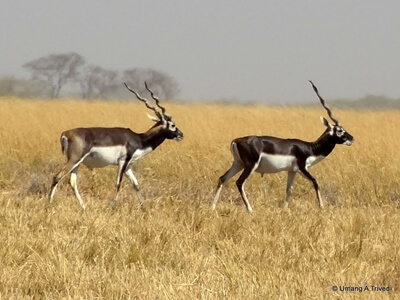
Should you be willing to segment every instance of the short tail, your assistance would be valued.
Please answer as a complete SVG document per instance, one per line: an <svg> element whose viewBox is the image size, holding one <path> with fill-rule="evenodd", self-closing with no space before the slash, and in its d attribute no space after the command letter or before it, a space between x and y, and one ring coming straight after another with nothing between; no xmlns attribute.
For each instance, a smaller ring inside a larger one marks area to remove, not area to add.
<svg viewBox="0 0 400 300"><path fill-rule="evenodd" d="M66 136L62 135L61 134L60 140L62 153L65 155L67 155L68 147L68 138Z"/></svg>
<svg viewBox="0 0 400 300"><path fill-rule="evenodd" d="M231 152L233 156L234 161L239 162L242 164L243 164L238 151L237 144L234 140L231 144Z"/></svg>

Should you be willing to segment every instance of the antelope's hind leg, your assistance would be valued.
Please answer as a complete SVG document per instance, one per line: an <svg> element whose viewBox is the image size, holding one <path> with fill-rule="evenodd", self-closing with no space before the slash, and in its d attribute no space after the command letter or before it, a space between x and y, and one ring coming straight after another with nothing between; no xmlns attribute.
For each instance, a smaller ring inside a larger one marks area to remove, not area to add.
<svg viewBox="0 0 400 300"><path fill-rule="evenodd" d="M84 210L86 207L86 205L82 199L80 194L78 190L77 181L77 173L79 168L79 164L78 166L74 168L71 172L70 177L70 184L74 191L75 195L78 200L79 203Z"/></svg>
<svg viewBox="0 0 400 300"><path fill-rule="evenodd" d="M53 180L51 188L49 195L49 203L52 203L58 185L63 179L66 176L73 171L73 170L78 168L79 166L89 153L79 159L69 159L65 165L62 168L59 173L56 174L53 178ZM82 200L78 198L78 200L81 204ZM75 174L75 184L76 182L76 172ZM70 183L72 181L72 177L71 179Z"/></svg>
<svg viewBox="0 0 400 300"><path fill-rule="evenodd" d="M222 188L226 181L227 181L243 169L243 165L237 162L235 160L232 165L228 171L223 175L219 178L217 187L216 194L212 203L212 209L214 210L219 199Z"/></svg>

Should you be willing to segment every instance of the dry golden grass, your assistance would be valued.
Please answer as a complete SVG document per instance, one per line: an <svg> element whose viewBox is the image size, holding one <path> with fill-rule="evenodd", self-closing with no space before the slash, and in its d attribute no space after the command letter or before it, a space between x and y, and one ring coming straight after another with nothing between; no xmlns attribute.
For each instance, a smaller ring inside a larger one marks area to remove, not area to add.
<svg viewBox="0 0 400 300"><path fill-rule="evenodd" d="M218 179L231 165L229 143L235 137L251 134L264 134L314 140L324 131L318 116L326 114L322 108L272 108L255 106L191 105L167 104L168 109L185 135L183 142L167 141L158 149L133 166L145 198L145 209L141 211L132 187L124 180L116 211L110 209L116 175L115 166L91 171L81 166L79 181L80 191L89 208L82 211L66 181L62 183L51 206L46 201L52 177L64 163L59 144L59 135L64 130L80 126L125 126L138 132L145 131L151 124L141 103L85 103L71 100L48 102L2 98L0 102L0 298L5 299L235 299L356 299L396 299L400 290L400 213L400 162L398 132L400 125L400 112L334 111L344 126L357 139L353 147L338 146L328 158L311 169L320 184L326 208L319 210L312 185L298 175L296 179L289 210L282 209L287 174L252 176L247 184L247 192L255 212L248 215L232 179L224 188L216 211L210 211L210 205ZM332 286L391 286L392 292L332 292Z"/></svg>

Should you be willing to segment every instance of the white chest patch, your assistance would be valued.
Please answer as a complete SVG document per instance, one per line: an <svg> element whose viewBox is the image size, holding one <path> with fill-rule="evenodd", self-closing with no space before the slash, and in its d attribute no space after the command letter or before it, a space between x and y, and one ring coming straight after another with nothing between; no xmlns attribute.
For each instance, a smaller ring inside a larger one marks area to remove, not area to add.
<svg viewBox="0 0 400 300"><path fill-rule="evenodd" d="M306 168L308 168L314 165L319 162L325 158L325 156L309 156L311 157L307 158L306 163Z"/></svg>
<svg viewBox="0 0 400 300"><path fill-rule="evenodd" d="M259 173L275 173L283 171L297 171L298 169L296 164L296 160L294 156L284 155L279 155L267 154L263 153L260 157L259 164L256 170L255 171Z"/></svg>
<svg viewBox="0 0 400 300"><path fill-rule="evenodd" d="M144 156L153 151L154 150L150 147L143 149L139 149L134 152L130 161L130 163L139 159Z"/></svg>
<svg viewBox="0 0 400 300"><path fill-rule="evenodd" d="M120 145L119 146L103 147L93 147L88 155L82 163L91 168L99 168L104 167L110 165L117 165L120 158L126 156L126 148Z"/></svg>

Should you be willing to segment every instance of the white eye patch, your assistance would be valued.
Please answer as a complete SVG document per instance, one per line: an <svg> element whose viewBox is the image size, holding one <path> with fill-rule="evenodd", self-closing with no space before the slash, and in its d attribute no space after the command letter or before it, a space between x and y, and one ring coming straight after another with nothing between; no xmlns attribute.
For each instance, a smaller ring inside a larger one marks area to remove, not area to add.
<svg viewBox="0 0 400 300"><path fill-rule="evenodd" d="M336 129L336 134L338 137L342 137L344 135L345 131L344 129L339 127L339 128Z"/></svg>
<svg viewBox="0 0 400 300"><path fill-rule="evenodd" d="M174 131L176 131L176 125L174 123L170 122L169 123L169 130Z"/></svg>

